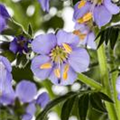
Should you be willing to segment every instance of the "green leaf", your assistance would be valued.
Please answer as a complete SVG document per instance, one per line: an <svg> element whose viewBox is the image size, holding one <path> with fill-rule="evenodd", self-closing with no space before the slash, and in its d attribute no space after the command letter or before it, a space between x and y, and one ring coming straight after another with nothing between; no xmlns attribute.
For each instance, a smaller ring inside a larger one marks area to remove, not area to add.
<svg viewBox="0 0 120 120"><path fill-rule="evenodd" d="M71 0L73 1L73 5L74 5L81 0Z"/></svg>
<svg viewBox="0 0 120 120"><path fill-rule="evenodd" d="M90 96L90 105L96 110L97 110L101 112L106 112L106 110L100 97L98 94L99 93L92 93Z"/></svg>
<svg viewBox="0 0 120 120"><path fill-rule="evenodd" d="M13 52L9 51L4 51L0 54L3 55L4 57L8 57L6 58L11 62L15 60L15 54Z"/></svg>
<svg viewBox="0 0 120 120"><path fill-rule="evenodd" d="M18 54L17 58L17 62L16 65L24 68L27 64L29 61L26 56L27 55L22 54Z"/></svg>
<svg viewBox="0 0 120 120"><path fill-rule="evenodd" d="M79 107L78 105L79 109L79 112L80 120L86 120L87 113L89 104L89 94L86 94L82 95L79 99Z"/></svg>
<svg viewBox="0 0 120 120"><path fill-rule="evenodd" d="M13 77L15 81L19 81L24 79L28 80L32 80L33 82L33 74L30 68L31 63L30 63L28 64L27 65L27 66L23 68L21 68L14 66L12 72Z"/></svg>
<svg viewBox="0 0 120 120"><path fill-rule="evenodd" d="M71 112L74 105L75 99L77 97L74 97L67 99L65 103L63 105L61 112L61 119L64 120L68 120Z"/></svg>
<svg viewBox="0 0 120 120"><path fill-rule="evenodd" d="M31 24L29 24L28 29L28 33L31 37L33 34L33 30Z"/></svg>
<svg viewBox="0 0 120 120"><path fill-rule="evenodd" d="M112 99L110 98L105 94L101 92L98 92L98 94L102 100L108 101L109 102L114 103Z"/></svg>
<svg viewBox="0 0 120 120"><path fill-rule="evenodd" d="M65 95L59 97L55 99L48 103L44 110L37 116L36 120L45 120L45 117L49 110L53 108L53 107L66 100L70 98L71 97L75 96L76 93L72 92L70 92Z"/></svg>

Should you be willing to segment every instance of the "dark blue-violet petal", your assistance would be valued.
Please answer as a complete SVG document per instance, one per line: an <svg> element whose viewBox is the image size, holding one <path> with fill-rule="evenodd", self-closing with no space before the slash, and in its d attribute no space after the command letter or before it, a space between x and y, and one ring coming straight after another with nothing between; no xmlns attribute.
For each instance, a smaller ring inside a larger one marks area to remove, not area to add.
<svg viewBox="0 0 120 120"><path fill-rule="evenodd" d="M18 51L18 45L15 37L14 39L10 44L9 48L13 53L17 53Z"/></svg>
<svg viewBox="0 0 120 120"><path fill-rule="evenodd" d="M6 25L6 21L1 15L0 17L0 33L5 29Z"/></svg>
<svg viewBox="0 0 120 120"><path fill-rule="evenodd" d="M0 4L0 16L4 17L6 19L10 18L10 16L8 12L3 4Z"/></svg>

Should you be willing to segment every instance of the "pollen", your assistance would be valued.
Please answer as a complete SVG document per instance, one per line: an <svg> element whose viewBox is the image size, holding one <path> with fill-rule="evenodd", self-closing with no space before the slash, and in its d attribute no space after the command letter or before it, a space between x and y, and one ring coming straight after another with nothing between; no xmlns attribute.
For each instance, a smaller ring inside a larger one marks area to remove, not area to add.
<svg viewBox="0 0 120 120"><path fill-rule="evenodd" d="M63 43L63 46L66 52L70 54L72 52L72 48L67 44Z"/></svg>
<svg viewBox="0 0 120 120"><path fill-rule="evenodd" d="M75 30L74 29L73 34L77 35L80 39L80 40L84 40L86 36L87 35L82 33L78 30Z"/></svg>
<svg viewBox="0 0 120 120"><path fill-rule="evenodd" d="M92 14L93 13L90 12L86 13L83 17L78 19L77 22L81 24L86 22L92 19Z"/></svg>
<svg viewBox="0 0 120 120"><path fill-rule="evenodd" d="M40 69L50 69L52 67L51 63L44 63L46 64L42 64L40 67Z"/></svg>
<svg viewBox="0 0 120 120"><path fill-rule="evenodd" d="M66 65L64 69L63 75L63 79L66 80L67 80L68 76L69 65Z"/></svg>
<svg viewBox="0 0 120 120"><path fill-rule="evenodd" d="M86 2L87 1L83 0L79 3L78 7L79 9L85 6Z"/></svg>
<svg viewBox="0 0 120 120"><path fill-rule="evenodd" d="M59 46L57 46L53 49L52 49L50 54L49 55L51 58L53 62L58 63L63 63L65 60L66 62L66 60L68 57L68 55L63 47Z"/></svg>
<svg viewBox="0 0 120 120"><path fill-rule="evenodd" d="M60 78L60 68L59 70L58 68L54 70L54 73L57 78Z"/></svg>

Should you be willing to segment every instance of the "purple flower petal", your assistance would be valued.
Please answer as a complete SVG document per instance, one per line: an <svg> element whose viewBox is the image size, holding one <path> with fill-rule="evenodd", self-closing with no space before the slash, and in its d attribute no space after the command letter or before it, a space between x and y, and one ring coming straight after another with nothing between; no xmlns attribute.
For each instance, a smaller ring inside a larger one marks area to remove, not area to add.
<svg viewBox="0 0 120 120"><path fill-rule="evenodd" d="M5 7L3 4L0 4L0 15L6 19L10 18L10 16Z"/></svg>
<svg viewBox="0 0 120 120"><path fill-rule="evenodd" d="M43 64L51 62L51 60L50 57L49 57L45 55L40 55L36 57L32 60L31 69L33 72L35 76L36 76L42 80L46 79L49 75L52 69L53 68L47 69L40 69L40 66ZM52 64L53 63L51 63L51 64Z"/></svg>
<svg viewBox="0 0 120 120"><path fill-rule="evenodd" d="M4 30L6 26L6 22L4 18L1 16L0 17L0 33Z"/></svg>
<svg viewBox="0 0 120 120"><path fill-rule="evenodd" d="M112 18L112 14L108 11L104 5L99 5L101 6L96 6L94 9L94 19L96 23L99 27L100 28L108 23L109 23ZM101 20L101 18L102 18L102 19Z"/></svg>
<svg viewBox="0 0 120 120"><path fill-rule="evenodd" d="M111 14L118 14L120 11L120 9L117 5L113 4L111 0L104 0L104 4L106 8L110 11Z"/></svg>
<svg viewBox="0 0 120 120"><path fill-rule="evenodd" d="M6 58L2 56L0 56L0 62L2 62L5 66L5 67L10 73L12 70L12 68L10 63L7 58Z"/></svg>
<svg viewBox="0 0 120 120"><path fill-rule="evenodd" d="M63 43L66 43L73 46L77 46L79 42L79 37L71 33L66 32L62 30L59 30L56 36L57 38L57 44L61 46Z"/></svg>
<svg viewBox="0 0 120 120"><path fill-rule="evenodd" d="M46 108L45 107L48 103L50 99L47 93L45 92L41 94L40 94L37 99L36 102L36 103L42 107L42 108Z"/></svg>
<svg viewBox="0 0 120 120"><path fill-rule="evenodd" d="M79 73L83 72L88 68L90 60L89 56L86 50L81 48L74 50L70 55L68 61L70 65L75 71Z"/></svg>
<svg viewBox="0 0 120 120"><path fill-rule="evenodd" d="M16 39L15 41L16 37L10 44L9 50L10 49L13 53L17 53L18 51L18 45Z"/></svg>
<svg viewBox="0 0 120 120"><path fill-rule="evenodd" d="M49 9L49 0L38 0L41 5L41 6L43 10L43 11L47 11L48 13Z"/></svg>
<svg viewBox="0 0 120 120"><path fill-rule="evenodd" d="M37 53L44 54L48 54L51 50L52 49L56 46L56 41L57 43L56 38L56 36L55 35L51 33L51 34L44 35L40 35L36 37L32 43L32 50Z"/></svg>
<svg viewBox="0 0 120 120"><path fill-rule="evenodd" d="M120 92L120 75L117 79L116 84L116 89L119 94Z"/></svg>
<svg viewBox="0 0 120 120"><path fill-rule="evenodd" d="M120 94L118 94L118 100L120 100Z"/></svg>
<svg viewBox="0 0 120 120"><path fill-rule="evenodd" d="M52 82L53 84L58 85L69 85L73 84L77 77L77 75L75 71L70 67L69 68L67 75L68 73L68 75L66 80L63 79L63 74L65 66L65 64L61 66L60 70L61 74L61 78L60 79L55 76L54 69L49 78Z"/></svg>
<svg viewBox="0 0 120 120"><path fill-rule="evenodd" d="M33 100L37 93L37 89L35 84L29 81L23 80L19 83L18 84L16 88L16 95L20 100L20 101L24 103L29 102L31 102Z"/></svg>
<svg viewBox="0 0 120 120"><path fill-rule="evenodd" d="M32 117L34 117L30 114L27 113L22 116L22 120L32 120Z"/></svg>
<svg viewBox="0 0 120 120"><path fill-rule="evenodd" d="M92 4L89 2L86 3L84 7L83 5L83 7L79 9L78 6L80 2L79 2L75 5L74 10L74 14L73 18L76 20L77 20L82 17L88 12L90 11L91 7Z"/></svg>
<svg viewBox="0 0 120 120"><path fill-rule="evenodd" d="M84 24L82 24L76 23L74 28L76 29L74 30L80 30L81 33L85 34L89 33L90 30L88 26Z"/></svg>
<svg viewBox="0 0 120 120"><path fill-rule="evenodd" d="M95 34L93 32L89 32L91 33L88 33L87 37L85 39L85 44L86 44L93 49L96 49L97 47L95 41Z"/></svg>
<svg viewBox="0 0 120 120"><path fill-rule="evenodd" d="M36 107L34 102L33 102L29 104L26 109L26 113L30 114L32 117L34 115L36 111Z"/></svg>

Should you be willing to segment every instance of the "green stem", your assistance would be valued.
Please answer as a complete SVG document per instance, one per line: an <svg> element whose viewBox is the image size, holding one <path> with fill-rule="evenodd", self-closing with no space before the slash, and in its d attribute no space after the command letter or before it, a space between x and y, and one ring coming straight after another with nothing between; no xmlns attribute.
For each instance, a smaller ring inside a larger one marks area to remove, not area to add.
<svg viewBox="0 0 120 120"><path fill-rule="evenodd" d="M43 81L41 84L46 88L48 92L51 99L54 99L56 97L51 88L52 88L52 86L50 82L49 81L45 82L47 81ZM61 109L59 105L55 107L55 111L56 111L59 116L61 112L60 111Z"/></svg>
<svg viewBox="0 0 120 120"><path fill-rule="evenodd" d="M84 83L85 83L96 89L100 89L99 90L102 88L102 85L94 80L88 77L83 74L78 74L78 79Z"/></svg>
<svg viewBox="0 0 120 120"><path fill-rule="evenodd" d="M102 46L98 49L98 52L97 50L99 64L101 75L101 79L103 86L103 92L107 94L111 99L112 97L111 90L109 78L108 69L106 56L105 52L104 45L100 45ZM112 120L118 120L117 117L115 110L114 105L108 102L105 102L106 107L108 112L109 119Z"/></svg>
<svg viewBox="0 0 120 120"><path fill-rule="evenodd" d="M118 97L118 94L116 90L116 82L119 72L120 71L115 71L111 73L111 82L113 89L113 96L115 104L116 111L118 119L119 120L120 120L119 113L120 115L120 100L119 102L117 95ZM109 49L110 57L111 64L110 65L110 69L111 71L117 68L117 66L115 66L114 62L115 64L115 60L113 50L112 51L110 47Z"/></svg>

